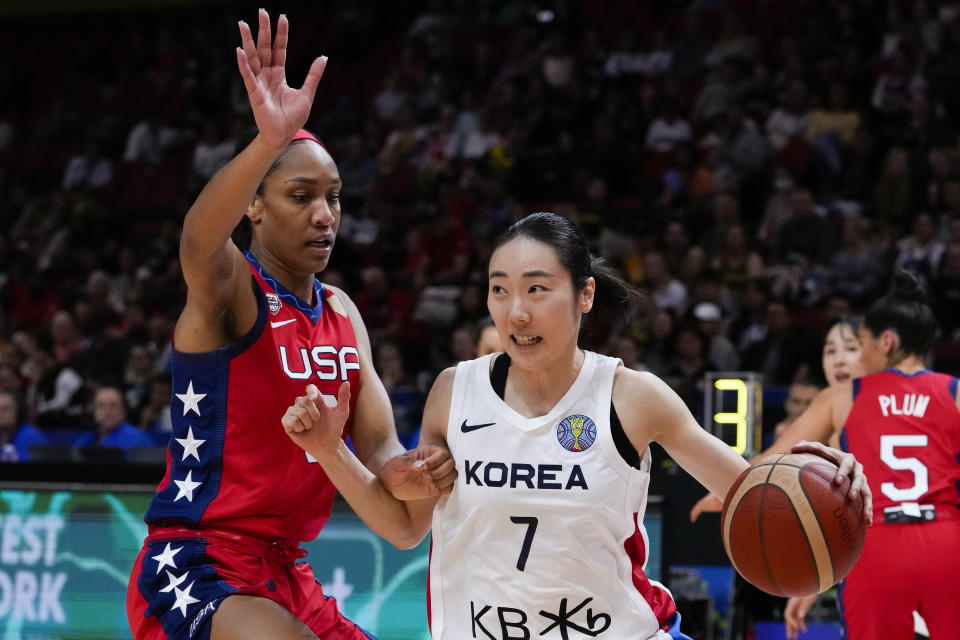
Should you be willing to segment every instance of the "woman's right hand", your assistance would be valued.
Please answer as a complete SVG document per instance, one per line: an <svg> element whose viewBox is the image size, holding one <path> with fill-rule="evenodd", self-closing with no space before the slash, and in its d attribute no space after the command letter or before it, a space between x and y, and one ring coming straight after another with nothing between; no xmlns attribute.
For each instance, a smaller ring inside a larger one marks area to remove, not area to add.
<svg viewBox="0 0 960 640"><path fill-rule="evenodd" d="M701 513L708 512L718 512L722 510L724 502L712 494L707 494L696 503L691 510L689 516L691 522L695 522Z"/></svg>
<svg viewBox="0 0 960 640"><path fill-rule="evenodd" d="M281 14L278 21L276 37L271 44L270 16L263 8L259 12L259 24L256 45L250 29L244 20L239 22L242 44L237 50L238 64L260 135L267 144L274 146L284 146L305 123L309 115L319 81L324 71L327 60L326 55L315 59L301 88L294 89L287 85L285 74L285 62L289 27L286 16Z"/></svg>
<svg viewBox="0 0 960 640"><path fill-rule="evenodd" d="M818 594L813 594L806 596L789 598L784 611L784 617L786 628L786 637L789 639L795 639L799 637L799 631L806 632L805 617L809 610L816 601Z"/></svg>

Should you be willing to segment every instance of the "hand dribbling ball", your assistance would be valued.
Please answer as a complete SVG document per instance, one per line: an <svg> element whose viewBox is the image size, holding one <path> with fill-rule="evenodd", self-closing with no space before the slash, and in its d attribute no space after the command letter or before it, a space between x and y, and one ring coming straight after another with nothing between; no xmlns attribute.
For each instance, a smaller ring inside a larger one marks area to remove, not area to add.
<svg viewBox="0 0 960 640"><path fill-rule="evenodd" d="M863 548L867 526L861 520L862 497L851 500L846 496L850 486L849 477L840 485L833 482L838 466L823 458L812 454L781 454L767 457L757 462L738 477L727 494L721 515L722 537L725 549L735 569L750 583L768 593L783 597L808 595L824 591L841 580L852 568Z"/></svg>

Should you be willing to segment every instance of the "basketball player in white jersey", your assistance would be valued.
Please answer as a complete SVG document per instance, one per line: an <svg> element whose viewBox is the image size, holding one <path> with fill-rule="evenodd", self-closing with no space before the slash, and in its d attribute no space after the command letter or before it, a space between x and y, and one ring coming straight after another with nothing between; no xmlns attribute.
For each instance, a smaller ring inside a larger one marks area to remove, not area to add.
<svg viewBox="0 0 960 640"><path fill-rule="evenodd" d="M626 369L620 361L578 348L582 315L591 312L617 324L629 317L633 290L610 268L590 255L584 238L572 223L555 214L539 213L518 221L497 240L489 265L488 305L505 352L487 355L442 372L431 390L424 413L420 442L447 446L456 462L457 479L451 494L440 497L433 513L428 615L434 640L547 638L561 640L598 637L610 640L683 637L671 593L642 573L649 545L642 525L649 480L651 442L656 441L682 466L710 490L723 495L749 463L700 427L677 395L654 375ZM300 398L283 419L287 433L325 465L333 464L314 430L338 432L324 424L332 409ZM851 474L851 494L863 493L865 519L870 520L870 493L853 457L815 442L794 448L823 455L839 464L838 481ZM350 501L361 517L375 502ZM370 495L382 496L372 477Z"/></svg>

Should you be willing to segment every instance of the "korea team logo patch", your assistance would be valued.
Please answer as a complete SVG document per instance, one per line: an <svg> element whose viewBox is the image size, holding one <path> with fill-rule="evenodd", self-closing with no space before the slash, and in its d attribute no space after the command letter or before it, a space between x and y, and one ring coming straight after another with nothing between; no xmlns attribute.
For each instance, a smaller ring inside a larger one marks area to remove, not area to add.
<svg viewBox="0 0 960 640"><path fill-rule="evenodd" d="M597 427L592 419L583 415L569 415L558 424L557 431L558 442L567 450L573 452L581 452L587 449L594 443L597 433Z"/></svg>
<svg viewBox="0 0 960 640"><path fill-rule="evenodd" d="M266 293L266 298L268 305L271 314L276 315L280 310L282 305L280 299L278 295L273 293Z"/></svg>

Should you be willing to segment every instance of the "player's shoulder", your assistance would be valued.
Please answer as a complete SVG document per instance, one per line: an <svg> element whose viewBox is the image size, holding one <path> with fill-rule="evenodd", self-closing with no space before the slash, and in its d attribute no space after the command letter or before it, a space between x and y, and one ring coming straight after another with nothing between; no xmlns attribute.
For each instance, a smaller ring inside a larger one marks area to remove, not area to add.
<svg viewBox="0 0 960 640"><path fill-rule="evenodd" d="M625 395L632 395L638 398L645 398L663 393L671 389L664 381L655 374L648 371L638 371L619 364L616 369L614 376L614 387L617 393L621 393Z"/></svg>

